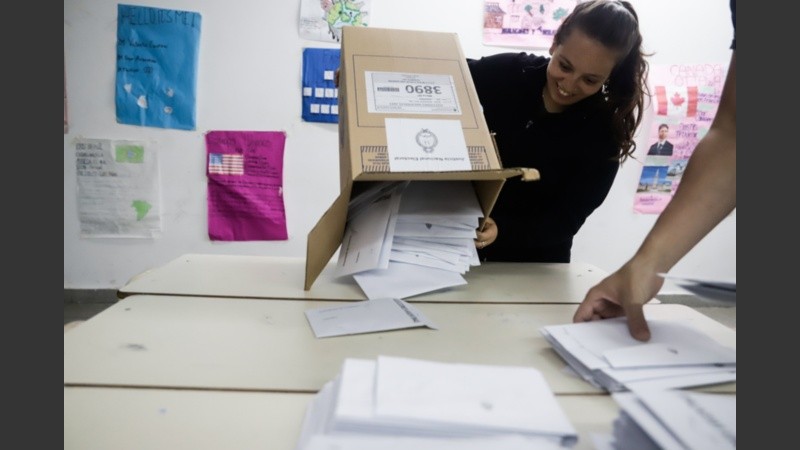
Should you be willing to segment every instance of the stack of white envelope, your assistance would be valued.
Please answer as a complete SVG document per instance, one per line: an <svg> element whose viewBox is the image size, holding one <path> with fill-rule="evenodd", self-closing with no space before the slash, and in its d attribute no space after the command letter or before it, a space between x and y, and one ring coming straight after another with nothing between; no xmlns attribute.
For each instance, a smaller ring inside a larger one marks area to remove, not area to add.
<svg viewBox="0 0 800 450"><path fill-rule="evenodd" d="M369 299L382 298L404 298L449 287L467 284L463 276L472 267L480 264L474 242L478 225L483 213L470 180L381 182L377 183L353 196L348 209L348 217L336 267L336 276L352 275Z"/></svg>
<svg viewBox="0 0 800 450"><path fill-rule="evenodd" d="M613 435L610 445L617 450L686 450L690 449L703 450L709 449L722 450L736 448L736 396L728 394L717 394L667 389L668 390L638 390L611 394L621 409L620 414L613 424Z"/></svg>
<svg viewBox="0 0 800 450"><path fill-rule="evenodd" d="M721 279L714 279L678 276L661 273L659 275L697 296L703 300L713 303L728 305L736 303L736 283L735 278Z"/></svg>
<svg viewBox="0 0 800 450"><path fill-rule="evenodd" d="M631 337L625 319L621 317L598 321L547 326L540 330L544 337L573 370L590 383L611 392L616 392L640 388L663 389L709 385L736 381L736 350L717 341L688 323L671 320L648 320L652 338L647 342L640 342Z"/></svg>
<svg viewBox="0 0 800 450"><path fill-rule="evenodd" d="M345 359L340 375L324 385L308 408L296 450L327 448L393 448L403 441L415 450L427 448L479 448L506 449L529 448L557 449L572 446L577 440L577 434L540 372L535 368L444 363L397 357L379 356L377 360Z"/></svg>

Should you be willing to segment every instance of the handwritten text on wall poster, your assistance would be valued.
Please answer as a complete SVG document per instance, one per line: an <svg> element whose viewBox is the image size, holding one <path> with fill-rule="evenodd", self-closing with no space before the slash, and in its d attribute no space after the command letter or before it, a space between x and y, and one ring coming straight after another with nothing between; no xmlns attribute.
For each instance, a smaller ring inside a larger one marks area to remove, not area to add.
<svg viewBox="0 0 800 450"><path fill-rule="evenodd" d="M548 49L551 45L555 33L565 17L571 12L579 2L578 0L486 0L484 4L483 19L483 44L485 45Z"/></svg>
<svg viewBox="0 0 800 450"><path fill-rule="evenodd" d="M206 134L208 191L208 231L210 240L227 241L282 240L288 239L283 196L283 159L286 133L282 131L211 131Z"/></svg>
<svg viewBox="0 0 800 450"><path fill-rule="evenodd" d="M634 198L634 210L639 213L658 214L666 207L677 189L689 159L698 143L708 131L717 109L727 71L727 63L703 63L699 64L682 64L650 65L649 78L653 117L650 125L643 168ZM658 129L663 129L661 138Z"/></svg>
<svg viewBox="0 0 800 450"><path fill-rule="evenodd" d="M117 31L116 108L117 122L123 124L186 130L195 130L195 99L201 15L195 12L145 7L119 4L118 8Z"/></svg>
<svg viewBox="0 0 800 450"><path fill-rule="evenodd" d="M78 200L78 213L82 238L159 238L162 232L158 162L154 144L149 142L82 138L74 139Z"/></svg>

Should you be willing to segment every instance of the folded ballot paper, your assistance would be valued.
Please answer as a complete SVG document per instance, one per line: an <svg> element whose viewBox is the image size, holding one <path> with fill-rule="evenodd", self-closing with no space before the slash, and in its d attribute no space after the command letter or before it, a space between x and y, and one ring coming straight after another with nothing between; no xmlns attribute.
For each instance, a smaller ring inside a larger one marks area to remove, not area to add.
<svg viewBox="0 0 800 450"><path fill-rule="evenodd" d="M377 299L350 303L340 306L329 307L306 310L305 315L316 337L321 338L420 327L437 328L421 311L411 304L399 299L387 298Z"/></svg>
<svg viewBox="0 0 800 450"><path fill-rule="evenodd" d="M477 448L505 449L530 448L555 449L573 446L577 439L577 434L540 372L535 368L445 363L379 355L378 360L346 359L338 376L324 385L307 410L296 450L325 449L424 449Z"/></svg>
<svg viewBox="0 0 800 450"><path fill-rule="evenodd" d="M647 342L640 342L631 337L624 317L603 320L542 327L540 331L556 352L584 379L594 385L612 392L631 390L635 388L678 388L717 384L736 380L736 349L722 345L709 336L687 323L664 320L649 320L651 339Z"/></svg>
<svg viewBox="0 0 800 450"><path fill-rule="evenodd" d="M736 448L736 396L728 394L716 394L677 390L651 390L647 389L611 394L620 408L620 414L613 424L613 435L610 446L616 450L703 450L708 449L723 450Z"/></svg>

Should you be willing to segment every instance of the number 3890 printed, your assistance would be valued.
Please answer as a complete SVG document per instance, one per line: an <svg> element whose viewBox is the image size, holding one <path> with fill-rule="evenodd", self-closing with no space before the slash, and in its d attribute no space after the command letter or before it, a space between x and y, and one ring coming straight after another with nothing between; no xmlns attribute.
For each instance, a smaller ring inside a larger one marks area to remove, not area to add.
<svg viewBox="0 0 800 450"><path fill-rule="evenodd" d="M446 74L423 74L384 72L374 72L366 71L365 75L366 79L368 109L370 113L404 113L460 115L461 112L452 77Z"/></svg>

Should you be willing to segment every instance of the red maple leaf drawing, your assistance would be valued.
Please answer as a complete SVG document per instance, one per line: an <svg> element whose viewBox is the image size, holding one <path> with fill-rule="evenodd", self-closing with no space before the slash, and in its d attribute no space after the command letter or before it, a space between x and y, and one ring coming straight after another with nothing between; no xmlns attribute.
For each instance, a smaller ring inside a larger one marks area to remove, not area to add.
<svg viewBox="0 0 800 450"><path fill-rule="evenodd" d="M677 92L675 92L671 100L671 101L675 106L679 107L685 102L685 98L682 96Z"/></svg>

